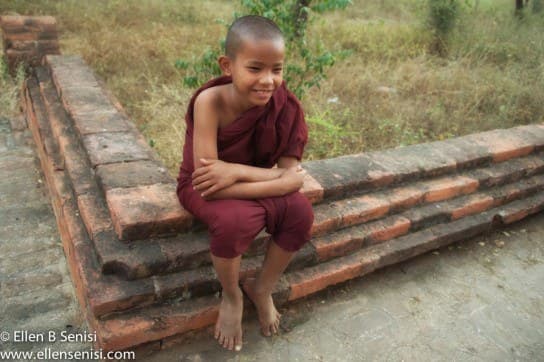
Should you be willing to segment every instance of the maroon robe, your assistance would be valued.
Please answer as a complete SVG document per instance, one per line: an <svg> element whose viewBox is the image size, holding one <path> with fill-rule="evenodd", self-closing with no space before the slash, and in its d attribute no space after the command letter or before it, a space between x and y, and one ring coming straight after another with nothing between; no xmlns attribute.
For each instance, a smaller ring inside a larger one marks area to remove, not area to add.
<svg viewBox="0 0 544 362"><path fill-rule="evenodd" d="M310 237L310 232L313 216L311 205L303 195L297 192L281 197L273 197L254 200L203 200L198 191L193 190L191 175L194 171L193 150L193 132L194 128L193 115L195 99L201 91L211 87L230 83L232 78L224 76L212 80L199 89L191 99L186 116L186 134L182 162L178 179L177 193L182 206L208 225L211 238L211 250L214 255L222 257L234 257L243 253L260 230L266 226L267 232L273 235L274 241L284 249L290 251L297 251ZM283 83L273 94L269 102L264 106L257 106L249 109L228 125L218 129L218 158L226 162L269 168L275 165L281 156L289 156L301 159L308 134L303 112L299 102Z"/></svg>

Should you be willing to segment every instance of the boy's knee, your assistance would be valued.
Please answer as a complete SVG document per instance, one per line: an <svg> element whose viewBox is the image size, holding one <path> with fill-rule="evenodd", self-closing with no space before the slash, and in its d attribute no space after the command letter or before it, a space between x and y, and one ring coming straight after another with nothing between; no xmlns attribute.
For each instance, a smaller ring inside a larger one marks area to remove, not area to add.
<svg viewBox="0 0 544 362"><path fill-rule="evenodd" d="M217 213L208 225L211 238L211 243L210 248L213 255L225 258L232 258L242 254L249 246L262 227L252 221L251 216L242 210L231 209L233 210L223 210Z"/></svg>
<svg viewBox="0 0 544 362"><path fill-rule="evenodd" d="M288 220L289 224L296 224L297 228L301 230L306 230L309 232L312 226L314 219L314 215L312 206L310 202L301 192L296 192L289 195L287 201L287 207L285 217L286 220Z"/></svg>

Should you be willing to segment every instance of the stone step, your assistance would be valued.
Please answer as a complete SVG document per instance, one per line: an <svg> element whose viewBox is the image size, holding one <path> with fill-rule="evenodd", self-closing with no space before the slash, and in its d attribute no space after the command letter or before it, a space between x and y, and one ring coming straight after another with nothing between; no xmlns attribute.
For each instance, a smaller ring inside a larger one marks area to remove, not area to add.
<svg viewBox="0 0 544 362"><path fill-rule="evenodd" d="M380 244L360 250L347 256L339 257L323 263L285 274L274 295L277 305L304 297L332 285L362 276L382 267L403 261L434 249L490 231L497 224L493 220L505 220L515 215L527 215L544 210L544 193L541 192L527 199L515 201L508 205L465 218L438 225ZM212 325L216 321L220 299L213 296L207 296L194 299L164 303L112 314L103 319L96 319L90 324L97 330L101 346L105 349L122 349L146 342L157 340L166 340L171 336Z"/></svg>
<svg viewBox="0 0 544 362"><path fill-rule="evenodd" d="M79 212L93 241L103 273L117 273L128 279L144 278L157 274L166 274L210 264L207 236L205 232L185 233L176 237L138 241L128 244L120 242L117 238L104 207L100 207L100 195L97 195L96 183L89 182L79 193L75 190ZM316 220L313 230L316 236L341 228L366 222L423 202L432 202L474 191L479 187L489 187L543 171L543 162L539 154L495 165L495 168L485 167L471 171L469 176L459 176L449 179L422 181L406 187L400 187L388 192L376 193L372 197L364 196L315 206ZM74 159L81 151L75 142L70 142L65 135L70 131L66 120L62 121L62 110L58 109L54 112L54 102L46 102L54 95L48 94L46 81L41 81L41 85L51 122L52 133L56 133L56 139L60 140L60 150L64 150L65 157L72 155ZM267 239L265 235L261 235L254 248L262 252ZM83 175L84 165L79 172L74 171L70 180L77 180L76 174ZM51 150L55 145L49 145ZM85 175L86 180L91 176Z"/></svg>
<svg viewBox="0 0 544 362"><path fill-rule="evenodd" d="M489 187L502 184L535 174L544 172L544 162L539 154L499 165L496 170L489 167L473 171L474 177L458 176L449 181L444 179L425 181L368 196L356 197L325 204L325 202L314 207L315 219L312 231L313 238L325 235L339 229L365 223L386 217L411 207L455 197L476 191L479 187L484 190ZM114 244L114 235L111 231L102 233L94 239L96 249L105 271L122 275L128 279L143 278L155 274L165 274L210 264L207 232L181 234L176 237L132 243L130 248L123 250L124 245ZM262 233L248 255L257 255L264 252L268 237ZM415 215L413 219L415 224L428 220L417 221L421 216ZM109 255L109 263L102 255ZM389 232L389 226L383 232ZM457 213L464 212L460 208ZM157 242L159 247L151 243ZM398 228L403 226L393 225Z"/></svg>
<svg viewBox="0 0 544 362"><path fill-rule="evenodd" d="M468 196L448 202L442 202L434 205L424 212L415 212L409 211L405 214L392 216L383 220L343 229L321 237L313 238L303 250L299 251L287 271L291 271L315 265L356 252L361 249L370 248L375 245L391 241L405 235L410 235L441 224L445 224L487 211L493 208L502 207L520 198L533 197L544 190L544 175L537 175L530 179L506 186L489 194L482 193ZM220 290L220 285L211 266L205 266L197 269L178 272L166 275L151 276L152 284L145 279L128 281L112 278L108 280L108 285L117 285L116 292L108 295L103 294L100 301L96 300L95 309L95 317L118 310L119 306L126 307L131 305L137 306L129 300L136 301L134 291L139 292L138 297L145 298L150 302L162 301L166 299L183 300L215 293ZM240 279L255 275L262 261L262 256L242 259ZM421 222L421 215L425 215L425 221Z"/></svg>
<svg viewBox="0 0 544 362"><path fill-rule="evenodd" d="M51 75L46 68L37 69L37 74L45 94L44 98L52 104L61 105L73 121L73 131L69 136L78 138L81 142L84 152L78 154L87 156L99 182L100 192L106 202L108 217L111 221L119 239L128 242L134 240L173 234L190 230L193 220L192 216L183 209L175 197L175 181L167 172L154 152L124 114L120 112L99 85L97 78L79 57L47 56L46 59ZM134 168L139 169L136 174Z"/></svg>

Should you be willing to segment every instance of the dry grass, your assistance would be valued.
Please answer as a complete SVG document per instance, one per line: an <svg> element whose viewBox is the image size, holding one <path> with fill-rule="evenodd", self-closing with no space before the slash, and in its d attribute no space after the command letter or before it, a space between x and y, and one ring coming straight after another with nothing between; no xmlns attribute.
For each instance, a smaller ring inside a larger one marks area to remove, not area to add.
<svg viewBox="0 0 544 362"><path fill-rule="evenodd" d="M513 18L513 3L508 0L480 0L478 9L465 9L449 47L450 55L445 60L428 55L429 33L422 28L422 0L358 0L347 10L328 14L312 25L311 34L321 39L331 49L352 49L352 55L336 64L320 88L311 90L304 100L311 136L305 157L312 159L441 139L494 128L505 128L520 124L542 122L544 115L544 66L541 61L544 57L544 18L527 16L523 23ZM65 54L79 53L105 80L172 172L176 173L181 156L184 132L183 116L191 91L182 87L181 75L174 65L176 59L190 59L208 47L214 47L224 32L224 26L216 22L216 18L230 19L234 5L226 1L185 2L144 0L140 1L27 1L0 0L0 13L49 14L57 17L61 33L61 46Z"/></svg>

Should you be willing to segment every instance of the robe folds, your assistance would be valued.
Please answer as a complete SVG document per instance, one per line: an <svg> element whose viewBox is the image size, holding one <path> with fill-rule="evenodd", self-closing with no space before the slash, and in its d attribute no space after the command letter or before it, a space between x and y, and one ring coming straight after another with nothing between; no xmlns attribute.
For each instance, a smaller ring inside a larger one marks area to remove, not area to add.
<svg viewBox="0 0 544 362"><path fill-rule="evenodd" d="M229 76L223 76L209 81L194 94L189 104L186 116L186 130L183 157L178 178L177 194L182 206L207 225L210 236L210 251L217 257L232 258L242 254L249 246L259 232L265 227L279 246L288 251L298 251L310 238L310 231L313 220L313 212L310 202L298 191L285 196L264 198L252 200L227 199L221 200L205 200L193 189L191 176L194 171L193 148L193 133L194 129L193 114L195 100L200 92L208 88L233 82ZM273 167L283 155L301 159L308 137L308 133L301 105L294 95L287 89L284 82L273 94L269 102L264 106L257 106L249 109L228 125L218 129L217 140L218 158L223 161L267 168Z"/></svg>

